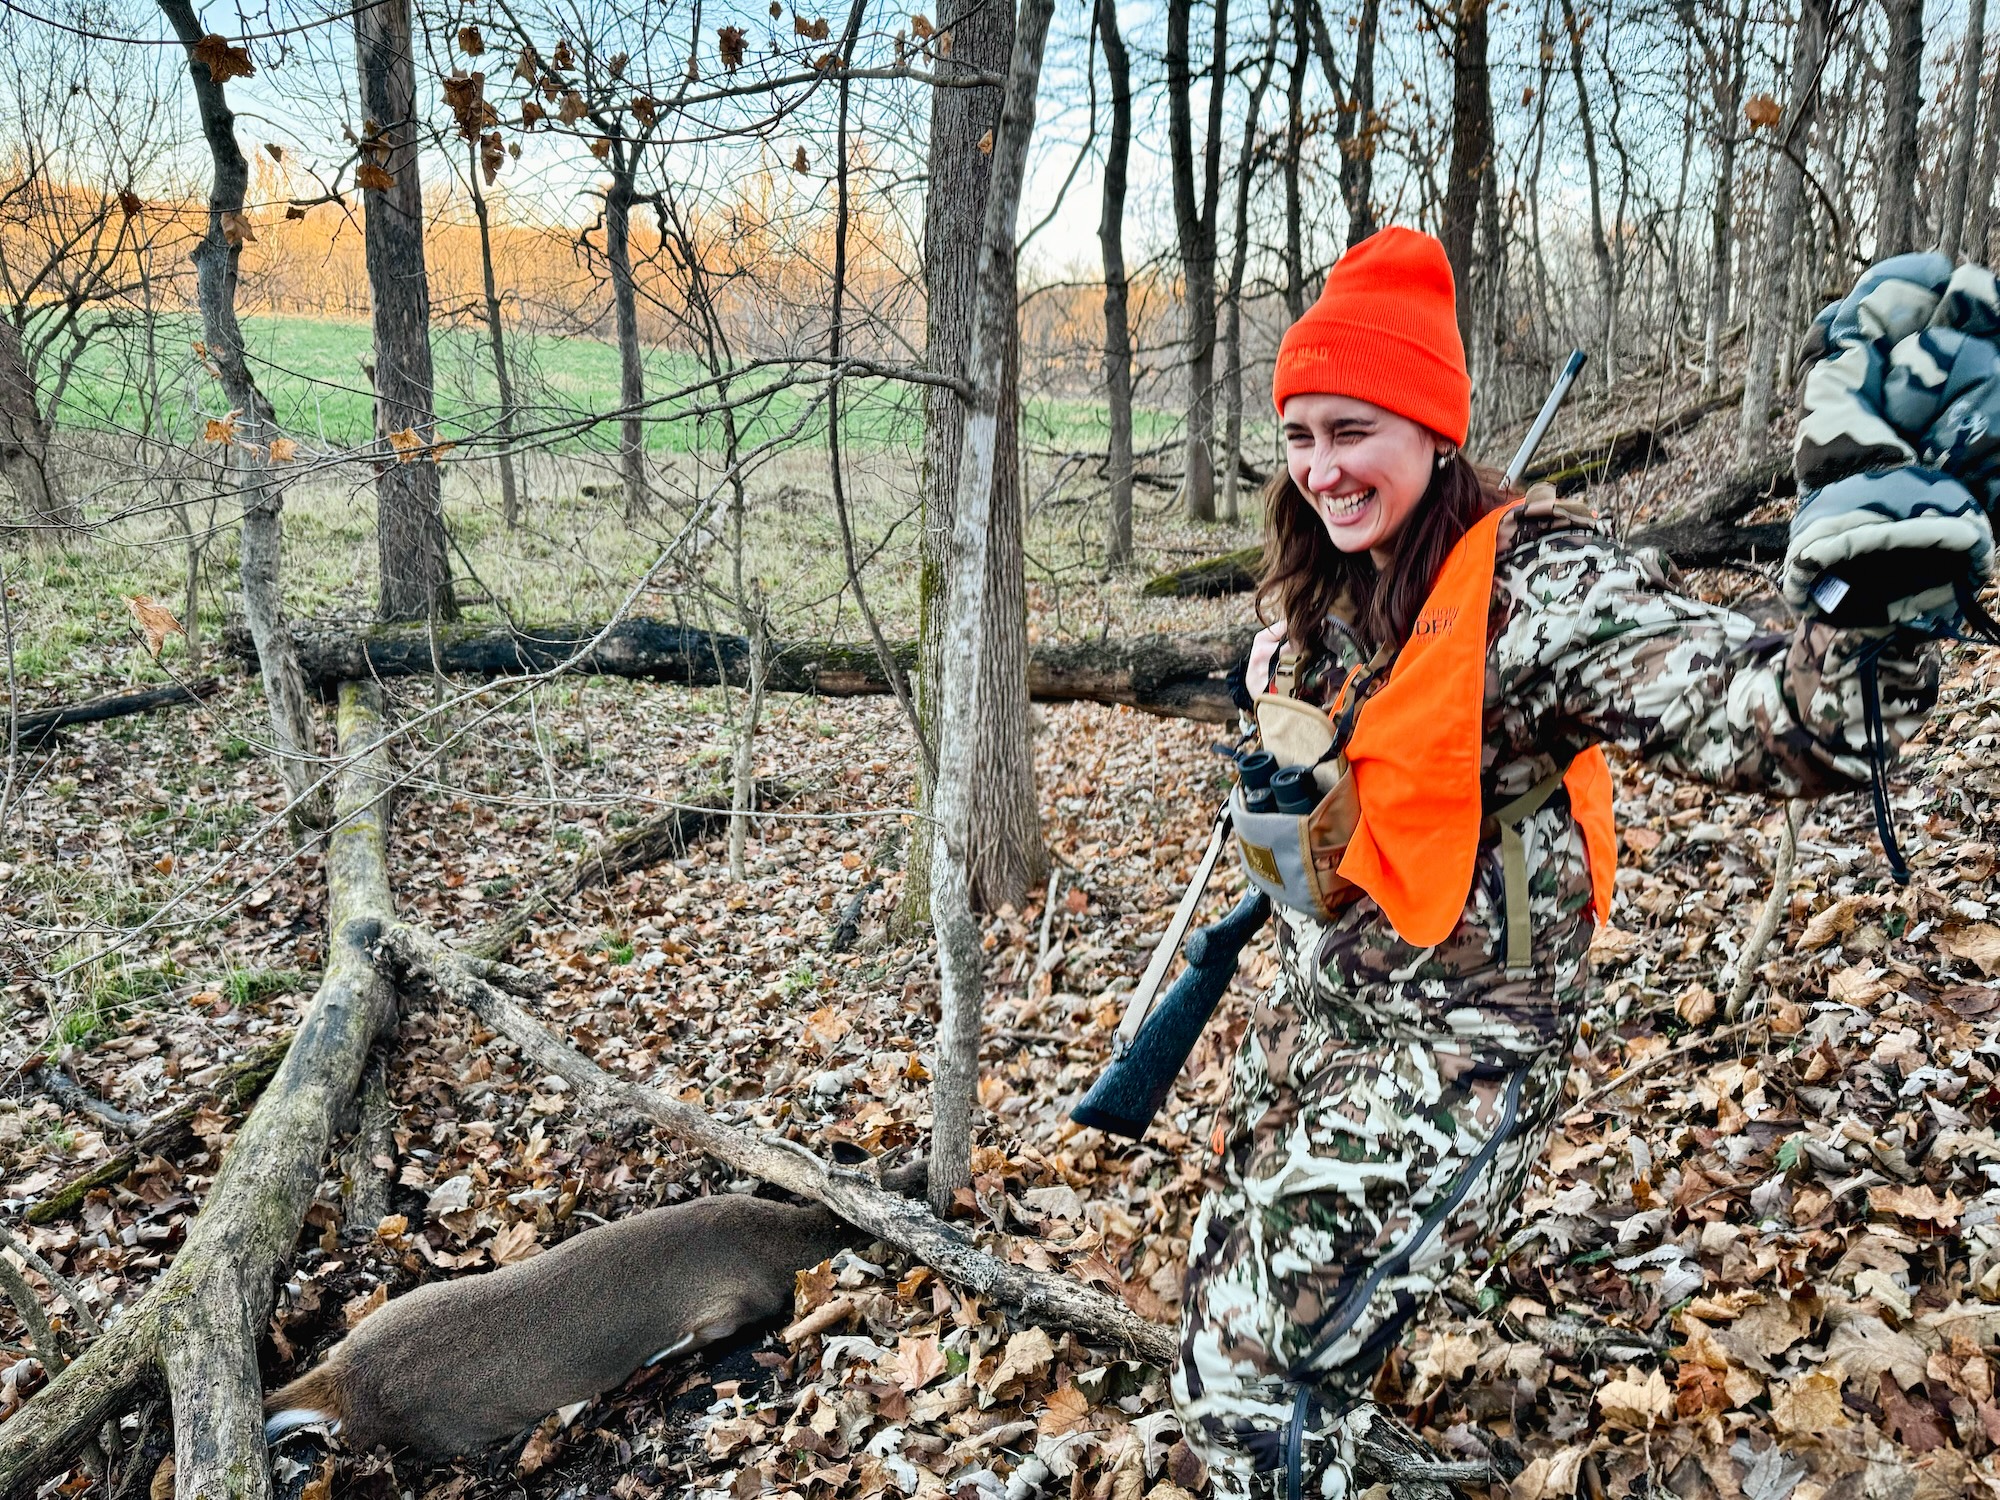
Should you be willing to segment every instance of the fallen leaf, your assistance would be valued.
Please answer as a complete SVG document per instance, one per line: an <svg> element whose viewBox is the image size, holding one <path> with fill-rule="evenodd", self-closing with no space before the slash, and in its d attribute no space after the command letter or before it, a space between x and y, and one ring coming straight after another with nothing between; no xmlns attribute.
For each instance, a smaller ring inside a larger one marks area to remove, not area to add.
<svg viewBox="0 0 2000 1500"><path fill-rule="evenodd" d="M1945 935L1943 940L1945 948L1955 957L1973 963L1989 978L2000 974L2000 927L1990 923L1978 923Z"/></svg>
<svg viewBox="0 0 2000 1500"><path fill-rule="evenodd" d="M1949 1189L1941 1200L1929 1186L1919 1184L1914 1186L1894 1185L1870 1188L1868 1194L1870 1207L1877 1212L1919 1221L1935 1223L1944 1229L1956 1224L1963 1210L1963 1202Z"/></svg>
<svg viewBox="0 0 2000 1500"><path fill-rule="evenodd" d="M1578 1491L1583 1463L1589 1452L1588 1447L1567 1447L1554 1454L1537 1457L1515 1478L1508 1490L1509 1500L1570 1500Z"/></svg>
<svg viewBox="0 0 2000 1500"><path fill-rule="evenodd" d="M1716 996L1705 986L1697 984L1685 990L1676 1002L1676 1013L1683 1022L1692 1027L1702 1026L1714 1017L1717 1007Z"/></svg>
<svg viewBox="0 0 2000 1500"><path fill-rule="evenodd" d="M1634 1367L1628 1370L1625 1378L1608 1380L1596 1393L1596 1401L1608 1421L1639 1430L1646 1430L1661 1422L1670 1420L1675 1414L1675 1395L1658 1369L1647 1372L1642 1378Z"/></svg>
<svg viewBox="0 0 2000 1500"><path fill-rule="evenodd" d="M534 1223L521 1219L499 1231L488 1244L488 1251L496 1265L507 1265L530 1258L540 1252L541 1248L537 1242Z"/></svg>
<svg viewBox="0 0 2000 1500"><path fill-rule="evenodd" d="M948 1361L936 1336L916 1338L906 1335L899 1339L889 1372L896 1385L905 1392L914 1392L946 1372Z"/></svg>
<svg viewBox="0 0 2000 1500"><path fill-rule="evenodd" d="M1814 951L1854 930L1861 914L1872 905L1870 898L1863 896L1848 896L1840 898L1814 915L1809 921L1798 945L1802 951Z"/></svg>
<svg viewBox="0 0 2000 1500"><path fill-rule="evenodd" d="M1822 1368L1810 1372L1789 1383L1775 1384L1772 1389L1772 1423L1779 1432L1788 1435L1822 1435L1846 1423L1841 1396L1841 1383L1838 1372Z"/></svg>
<svg viewBox="0 0 2000 1500"><path fill-rule="evenodd" d="M1046 1409L1037 1423L1039 1433L1044 1436L1058 1437L1076 1430L1085 1424L1089 1415L1090 1404L1088 1398L1073 1385L1061 1387L1050 1393Z"/></svg>
<svg viewBox="0 0 2000 1500"><path fill-rule="evenodd" d="M388 1289L386 1283L378 1283L370 1292L356 1296L344 1304L342 1310L343 1326L351 1330L367 1317L384 1306L388 1299Z"/></svg>
<svg viewBox="0 0 2000 1500"><path fill-rule="evenodd" d="M988 1395L998 1396L1013 1383L1040 1376L1047 1368L1053 1357L1053 1346L1045 1330L1033 1325L1009 1336L998 1366L981 1383L981 1387Z"/></svg>

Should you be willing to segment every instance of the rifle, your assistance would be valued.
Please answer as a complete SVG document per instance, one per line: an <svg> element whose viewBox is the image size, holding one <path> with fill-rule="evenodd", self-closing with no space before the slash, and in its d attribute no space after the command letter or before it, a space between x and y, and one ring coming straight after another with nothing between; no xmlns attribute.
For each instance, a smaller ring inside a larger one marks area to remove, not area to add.
<svg viewBox="0 0 2000 1500"><path fill-rule="evenodd" d="M1238 956L1271 913L1271 901L1261 891L1251 890L1222 918L1185 936L1186 968L1161 998L1159 990L1229 835L1230 821L1226 803L1213 827L1206 851L1121 1020L1110 1061L1096 1082L1069 1109L1075 1122L1134 1140L1142 1138L1238 968ZM1506 487L1516 487L1587 357L1581 349L1573 352L1505 474Z"/></svg>

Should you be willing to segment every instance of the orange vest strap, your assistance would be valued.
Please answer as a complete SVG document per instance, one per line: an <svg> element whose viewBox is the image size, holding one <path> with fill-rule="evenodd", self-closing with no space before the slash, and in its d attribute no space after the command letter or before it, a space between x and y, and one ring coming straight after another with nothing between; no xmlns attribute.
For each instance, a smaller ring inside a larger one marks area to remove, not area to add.
<svg viewBox="0 0 2000 1500"><path fill-rule="evenodd" d="M1401 938L1420 948L1442 942L1457 925L1469 893L1482 825L1483 713L1486 686L1487 632L1498 529L1509 506L1489 513L1470 528L1448 556L1383 687L1362 707L1345 750L1361 805L1359 820L1338 872L1374 898ZM1563 779L1583 830L1599 920L1609 911L1615 855L1610 776L1600 748L1578 755Z"/></svg>

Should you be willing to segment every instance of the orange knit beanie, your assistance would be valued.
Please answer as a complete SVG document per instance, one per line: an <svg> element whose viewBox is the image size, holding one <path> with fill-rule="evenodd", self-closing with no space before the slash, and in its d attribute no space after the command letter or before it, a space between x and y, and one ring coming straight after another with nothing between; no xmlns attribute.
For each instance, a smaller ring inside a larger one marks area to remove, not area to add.
<svg viewBox="0 0 2000 1500"><path fill-rule="evenodd" d="M1408 418L1455 443L1463 444L1470 423L1470 381L1456 320L1453 276L1441 243L1428 234L1391 226L1355 245L1334 265L1321 297L1283 336L1274 374L1274 401L1280 412L1290 395L1308 392L1336 394L1364 400Z"/></svg>

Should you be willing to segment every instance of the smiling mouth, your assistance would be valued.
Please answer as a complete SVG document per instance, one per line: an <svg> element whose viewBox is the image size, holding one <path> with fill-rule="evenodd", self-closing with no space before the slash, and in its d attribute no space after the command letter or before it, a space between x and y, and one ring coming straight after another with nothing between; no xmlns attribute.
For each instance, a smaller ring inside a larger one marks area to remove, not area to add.
<svg viewBox="0 0 2000 1500"><path fill-rule="evenodd" d="M1351 495L1323 499L1320 504L1323 515L1330 521L1338 522L1354 517L1375 497L1376 491L1371 488Z"/></svg>

